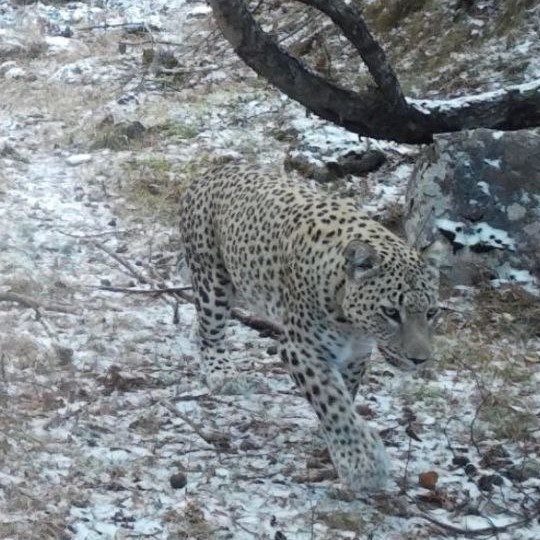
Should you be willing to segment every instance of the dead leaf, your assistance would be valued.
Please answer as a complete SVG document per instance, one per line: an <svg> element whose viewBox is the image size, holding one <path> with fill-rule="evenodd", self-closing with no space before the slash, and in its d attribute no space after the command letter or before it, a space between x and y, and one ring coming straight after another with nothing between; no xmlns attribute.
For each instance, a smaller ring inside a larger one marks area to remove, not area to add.
<svg viewBox="0 0 540 540"><path fill-rule="evenodd" d="M434 471L427 471L429 472L419 473L419 485L425 489L434 490L438 480L438 474Z"/></svg>

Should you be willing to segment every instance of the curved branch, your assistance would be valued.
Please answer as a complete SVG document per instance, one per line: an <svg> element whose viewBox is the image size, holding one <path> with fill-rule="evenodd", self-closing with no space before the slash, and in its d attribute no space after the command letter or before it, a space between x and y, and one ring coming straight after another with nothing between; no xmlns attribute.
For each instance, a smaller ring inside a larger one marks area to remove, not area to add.
<svg viewBox="0 0 540 540"><path fill-rule="evenodd" d="M408 106L397 77L382 48L373 37L366 24L359 10L352 3L348 5L341 0L297 0L300 2L313 7L325 14L341 29L344 35L357 50L381 92L392 110L399 111L403 114L408 114Z"/></svg>
<svg viewBox="0 0 540 540"><path fill-rule="evenodd" d="M264 32L248 10L243 0L209 0L216 20L224 35L242 60L270 83L317 115L360 135L409 143L428 143L432 141L433 134L481 127L504 130L540 126L540 84L525 85L507 90L445 102L410 100L403 107L399 85L381 50L372 48L374 39L351 26L363 21L358 11L342 11L342 0L336 0L333 8L327 0L299 0L319 8L332 17L359 51L363 49L363 57L381 88L356 93L345 89L312 72L303 64L280 47L272 36ZM344 15L355 17L346 23ZM384 63L376 67L377 59Z"/></svg>
<svg viewBox="0 0 540 540"><path fill-rule="evenodd" d="M430 133L424 128L422 118L425 114L409 106L406 115L390 109L382 93L376 90L357 93L347 90L308 70L305 65L282 49L273 37L264 32L248 10L243 0L209 0L216 20L223 34L240 58L256 72L290 97L321 117L356 133L376 138L397 140L403 142L427 142L430 138Z"/></svg>

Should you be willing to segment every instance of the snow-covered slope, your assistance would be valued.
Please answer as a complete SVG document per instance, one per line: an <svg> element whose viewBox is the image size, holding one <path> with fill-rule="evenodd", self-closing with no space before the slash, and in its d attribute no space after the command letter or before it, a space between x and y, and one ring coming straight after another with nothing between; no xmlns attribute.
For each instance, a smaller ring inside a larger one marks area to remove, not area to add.
<svg viewBox="0 0 540 540"><path fill-rule="evenodd" d="M536 307L517 290L483 293L474 304L474 291L453 292L438 342L439 362L415 376L395 372L377 356L358 401L359 412L382 433L393 462L392 481L386 493L370 499L355 499L343 492L316 434L316 418L275 356L272 341L234 321L229 332L240 368L264 380L267 389L249 396L211 396L198 375L194 308L167 295L114 291L183 285L175 200L185 183L214 157L239 157L280 167L291 143L328 152L351 149L351 135L311 117L258 80L212 37L214 30L204 1L113 0L104 2L31 4L0 3L0 537L18 539L70 538L251 539L389 539L461 537L466 531L501 526L500 540L540 538L537 516L540 487L538 329ZM363 141L360 145L384 147L391 159L381 170L365 178L344 180L339 188L361 196L366 209L379 217L400 203L416 149ZM437 472L436 486L429 489L419 484L419 473ZM158 51L173 51L177 64L164 69Z"/></svg>

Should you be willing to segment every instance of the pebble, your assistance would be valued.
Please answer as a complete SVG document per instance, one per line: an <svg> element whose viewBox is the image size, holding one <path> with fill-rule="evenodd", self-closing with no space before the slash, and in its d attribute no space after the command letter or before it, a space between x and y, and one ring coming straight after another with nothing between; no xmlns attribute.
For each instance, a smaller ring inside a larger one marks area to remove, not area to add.
<svg viewBox="0 0 540 540"><path fill-rule="evenodd" d="M469 463L469 459L465 456L456 456L452 459L452 463L460 467L464 467Z"/></svg>
<svg viewBox="0 0 540 540"><path fill-rule="evenodd" d="M183 472L179 472L172 475L171 476L169 480L170 484L173 489L180 489L184 488L187 484L187 477Z"/></svg>
<svg viewBox="0 0 540 540"><path fill-rule="evenodd" d="M436 486L438 479L438 474L434 471L427 471L429 472L419 473L419 485L425 489L434 490Z"/></svg>
<svg viewBox="0 0 540 540"><path fill-rule="evenodd" d="M477 483L480 490L485 491L491 491L494 486L501 486L504 482L501 476L494 474L488 475L483 475L479 478Z"/></svg>
<svg viewBox="0 0 540 540"><path fill-rule="evenodd" d="M534 459L530 458L519 463L512 465L505 470L503 474L513 481L523 482L533 478L540 479L540 462Z"/></svg>

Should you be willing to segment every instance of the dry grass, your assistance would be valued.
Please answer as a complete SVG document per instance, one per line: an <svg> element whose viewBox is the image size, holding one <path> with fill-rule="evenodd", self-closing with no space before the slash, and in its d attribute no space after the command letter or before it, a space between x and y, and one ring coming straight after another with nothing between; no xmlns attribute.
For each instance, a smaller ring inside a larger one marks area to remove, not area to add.
<svg viewBox="0 0 540 540"><path fill-rule="evenodd" d="M318 512L315 517L316 521L323 523L330 529L345 531L354 531L357 533L361 533L369 529L373 528L373 523L365 520L362 516L355 512L335 510L331 512Z"/></svg>
<svg viewBox="0 0 540 540"><path fill-rule="evenodd" d="M123 171L121 182L123 190L126 194L130 202L137 205L143 214L152 216L168 225L176 222L180 198L186 187L204 164L209 162L209 157L203 152L196 161L179 162L174 163L164 156L154 155L140 159L135 159L125 162L122 167Z"/></svg>
<svg viewBox="0 0 540 540"><path fill-rule="evenodd" d="M379 2L370 4L366 6L364 12L367 19L371 21L372 27L377 31L383 33L399 25L405 19L412 14L428 7L430 0L380 0Z"/></svg>
<svg viewBox="0 0 540 540"><path fill-rule="evenodd" d="M527 401L516 400L515 396L507 394L509 393L502 391L489 394L483 402L478 414L478 418L484 423L484 429L489 430L488 435L493 437L499 441L504 440L514 442L522 442L531 441L531 436L538 425L538 419L533 409L527 410Z"/></svg>
<svg viewBox="0 0 540 540"><path fill-rule="evenodd" d="M481 61L472 63L468 59L481 57L486 47L497 48L504 54L512 41L523 39L534 26L534 0L505 0L485 9L476 9L469 14L463 9L456 9L456 2L444 1L426 1L382 0L366 6L364 12L368 26L377 33L394 66L398 70L402 85L406 92L413 95L430 90L441 92L445 95L485 85L493 73L501 81L506 78L519 79L528 66L529 59L516 57L511 66L503 60L497 63L498 53L491 51L489 64Z"/></svg>
<svg viewBox="0 0 540 540"><path fill-rule="evenodd" d="M171 523L175 536L179 540L186 540L191 539L198 540L202 540L213 537L213 531L210 525L205 518L202 505L196 499L192 498L187 504L184 511L170 511L164 515L164 521Z"/></svg>
<svg viewBox="0 0 540 540"><path fill-rule="evenodd" d="M115 123L112 117L108 116L92 130L90 148L95 149L107 148L113 150L138 150L151 146L155 147L168 144L180 144L184 141L195 138L199 132L195 126L177 121L167 120L161 124L156 124L147 129L139 122L125 122Z"/></svg>
<svg viewBox="0 0 540 540"><path fill-rule="evenodd" d="M44 115L49 120L64 122L69 126L57 140L53 134L49 141L69 144L82 138L86 140L90 134L87 131L87 117L82 115L91 110L96 110L114 96L114 89L105 90L97 87L68 85L59 82L49 81L46 85L29 83L23 80L3 80L3 104L11 114L27 114L31 113Z"/></svg>
<svg viewBox="0 0 540 540"><path fill-rule="evenodd" d="M478 317L492 327L491 323L495 323L495 331L501 336L521 337L523 339L536 338L540 337L540 303L537 297L532 295L518 286L509 285L498 289L487 287L480 290L476 296L476 301L478 309Z"/></svg>
<svg viewBox="0 0 540 540"><path fill-rule="evenodd" d="M450 313L442 325L442 335L436 339L440 367L455 370L459 378L464 377L473 380L478 388L477 407L479 437L488 437L515 442L534 441L534 429L538 422L534 403L536 392L534 374L540 358L532 345L540 335L540 304L536 298L515 285L499 289L485 287L479 290L475 297L471 311L465 314Z"/></svg>
<svg viewBox="0 0 540 540"><path fill-rule="evenodd" d="M498 15L492 31L492 36L495 37L507 34L523 23L528 11L538 6L537 0L503 0L499 2Z"/></svg>

